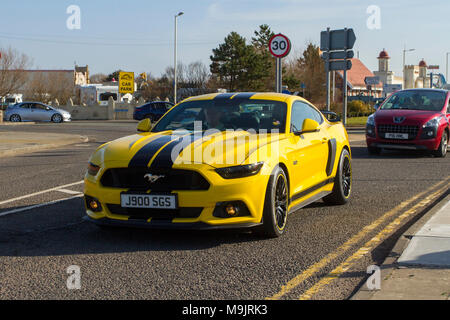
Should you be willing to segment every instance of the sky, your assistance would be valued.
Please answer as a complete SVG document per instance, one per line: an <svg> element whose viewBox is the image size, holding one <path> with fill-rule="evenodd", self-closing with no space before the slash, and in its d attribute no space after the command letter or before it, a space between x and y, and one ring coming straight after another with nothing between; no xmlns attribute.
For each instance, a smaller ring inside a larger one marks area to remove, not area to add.
<svg viewBox="0 0 450 320"><path fill-rule="evenodd" d="M371 71L378 69L377 56L384 47L391 57L391 69L401 77L403 48L416 50L407 54L406 64L417 64L423 57L428 64L440 65L440 70L445 76L446 62L446 52L450 52L450 43L448 39L450 0L229 0L126 0L17 0L13 1L1 0L2 16L0 20L0 48L12 47L32 57L34 69L72 69L75 63L80 66L89 65L90 74L101 73L108 74L118 69L137 73L146 72L159 77L168 66L173 66L174 36L174 16L181 11L185 13L178 20L178 61L188 64L195 61L201 61L209 66L212 49L217 47L231 31L236 31L250 41L254 31L262 24L268 24L275 33L282 33L290 38L293 48L287 59L300 56L309 41L319 45L320 32L328 27L332 29L353 28L357 38L354 51ZM67 28L67 20L74 21L67 10L72 4L80 8L80 29ZM367 11L371 5L379 9L379 15ZM369 29L367 21L372 22Z"/></svg>

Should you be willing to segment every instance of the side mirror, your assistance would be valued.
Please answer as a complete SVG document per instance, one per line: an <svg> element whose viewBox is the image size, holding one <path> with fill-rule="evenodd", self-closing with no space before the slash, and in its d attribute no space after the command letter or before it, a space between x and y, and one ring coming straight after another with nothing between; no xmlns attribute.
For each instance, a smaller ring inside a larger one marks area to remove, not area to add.
<svg viewBox="0 0 450 320"><path fill-rule="evenodd" d="M336 112L328 111L321 111L326 117L329 122L337 122L341 121L341 120L340 116L335 113Z"/></svg>
<svg viewBox="0 0 450 320"><path fill-rule="evenodd" d="M148 132L150 131L152 127L151 120L147 118L142 120L138 123L137 130L137 131L142 132Z"/></svg>
<svg viewBox="0 0 450 320"><path fill-rule="evenodd" d="M316 132L320 130L320 126L318 122L314 120L308 118L304 120L302 130L300 131L295 132L294 134L299 135L305 133L312 132Z"/></svg>

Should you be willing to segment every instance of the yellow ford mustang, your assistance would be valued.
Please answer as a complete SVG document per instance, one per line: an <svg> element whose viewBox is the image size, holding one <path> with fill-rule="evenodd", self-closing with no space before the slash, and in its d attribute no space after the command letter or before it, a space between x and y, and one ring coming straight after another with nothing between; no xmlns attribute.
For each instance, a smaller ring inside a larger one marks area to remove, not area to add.
<svg viewBox="0 0 450 320"><path fill-rule="evenodd" d="M118 139L100 146L90 158L85 180L86 219L102 226L128 226L158 228L221 228L254 227L270 237L277 237L284 233L289 213L322 198L326 203L345 204L351 195L352 181L351 154L347 132L340 122L331 122L319 111L307 101L297 96L273 93L221 93L188 98L168 111L153 127L148 119L141 121L138 126L139 133Z"/></svg>

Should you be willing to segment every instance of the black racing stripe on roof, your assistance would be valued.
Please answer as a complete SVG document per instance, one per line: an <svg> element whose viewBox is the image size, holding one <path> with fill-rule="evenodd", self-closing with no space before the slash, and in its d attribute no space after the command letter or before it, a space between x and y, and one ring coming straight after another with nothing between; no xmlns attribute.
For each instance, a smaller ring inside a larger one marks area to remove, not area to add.
<svg viewBox="0 0 450 320"><path fill-rule="evenodd" d="M177 159L172 159L172 152L175 147L181 144L181 149L177 156L188 146L200 139L204 137L202 133L195 133L188 136L185 136L181 139L173 141L166 146L156 157L151 164L149 168L171 168L174 163L173 161Z"/></svg>
<svg viewBox="0 0 450 320"><path fill-rule="evenodd" d="M213 100L220 100L229 99L236 94L234 93L222 93L215 96Z"/></svg>
<svg viewBox="0 0 450 320"><path fill-rule="evenodd" d="M236 99L249 99L254 95L256 94L254 93L238 93L233 99L233 100Z"/></svg>
<svg viewBox="0 0 450 320"><path fill-rule="evenodd" d="M128 167L146 167L153 156L166 144L172 140L171 135L165 135L149 142L140 149L133 157L129 162Z"/></svg>

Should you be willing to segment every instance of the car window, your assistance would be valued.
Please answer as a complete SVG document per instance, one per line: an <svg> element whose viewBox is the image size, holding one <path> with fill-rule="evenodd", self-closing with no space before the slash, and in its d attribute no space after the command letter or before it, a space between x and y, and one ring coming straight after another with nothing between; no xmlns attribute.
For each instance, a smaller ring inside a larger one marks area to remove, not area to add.
<svg viewBox="0 0 450 320"><path fill-rule="evenodd" d="M27 109L30 107L30 104L22 104L21 103L20 108Z"/></svg>
<svg viewBox="0 0 450 320"><path fill-rule="evenodd" d="M47 106L40 104L35 104L31 107L34 109L47 111Z"/></svg>
<svg viewBox="0 0 450 320"><path fill-rule="evenodd" d="M311 106L301 101L295 101L292 107L291 118L291 132L300 131L303 127L303 123L305 119L310 119L314 120L320 124L323 122L323 118L319 112Z"/></svg>
<svg viewBox="0 0 450 320"><path fill-rule="evenodd" d="M430 90L422 90L412 90L400 91L395 93L384 102L380 109L384 110L387 109L404 109L417 110L438 111L442 110L445 103L446 93L442 91Z"/></svg>
<svg viewBox="0 0 450 320"><path fill-rule="evenodd" d="M447 105L447 113L450 113L450 98Z"/></svg>
<svg viewBox="0 0 450 320"><path fill-rule="evenodd" d="M215 129L222 131L229 130L243 130L251 132L258 132L262 133L273 132L284 133L286 122L286 114L287 108L286 103L278 101L266 100L246 99L214 100L208 100L188 101L180 104L167 113L156 125L151 132L159 132L167 130L171 130L182 129L190 131L196 130L197 123L202 130Z"/></svg>

